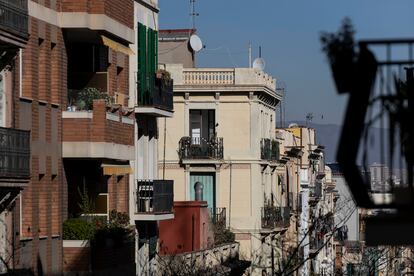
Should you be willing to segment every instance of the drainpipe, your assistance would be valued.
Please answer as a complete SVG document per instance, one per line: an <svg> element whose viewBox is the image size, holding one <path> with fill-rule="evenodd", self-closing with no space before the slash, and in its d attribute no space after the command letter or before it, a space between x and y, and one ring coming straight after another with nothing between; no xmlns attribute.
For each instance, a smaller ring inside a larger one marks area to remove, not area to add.
<svg viewBox="0 0 414 276"><path fill-rule="evenodd" d="M229 196L229 229L231 225L231 210L232 204L231 206L232 198L232 163L230 160L230 179Z"/></svg>
<svg viewBox="0 0 414 276"><path fill-rule="evenodd" d="M275 275L274 256L275 258L274 253L274 237L272 234L271 239L271 263L272 261L271 265L272 275Z"/></svg>
<svg viewBox="0 0 414 276"><path fill-rule="evenodd" d="M192 251L196 250L194 248L195 236L194 238L195 226L195 222L194 213L192 216Z"/></svg>
<svg viewBox="0 0 414 276"><path fill-rule="evenodd" d="M163 139L164 137L163 146L163 180L165 180L165 169L166 159L165 161L166 155L166 117L164 117L164 135Z"/></svg>

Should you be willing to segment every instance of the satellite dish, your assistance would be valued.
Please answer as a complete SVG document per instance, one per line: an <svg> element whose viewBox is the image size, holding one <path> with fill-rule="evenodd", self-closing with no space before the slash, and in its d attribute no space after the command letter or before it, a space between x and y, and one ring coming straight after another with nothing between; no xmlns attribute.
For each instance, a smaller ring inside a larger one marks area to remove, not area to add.
<svg viewBox="0 0 414 276"><path fill-rule="evenodd" d="M253 68L257 70L263 71L265 68L265 60L262 58L256 58L253 62Z"/></svg>
<svg viewBox="0 0 414 276"><path fill-rule="evenodd" d="M190 36L190 41L189 41L191 49L195 52L199 52L203 47L203 45L201 39L196 35L194 34Z"/></svg>

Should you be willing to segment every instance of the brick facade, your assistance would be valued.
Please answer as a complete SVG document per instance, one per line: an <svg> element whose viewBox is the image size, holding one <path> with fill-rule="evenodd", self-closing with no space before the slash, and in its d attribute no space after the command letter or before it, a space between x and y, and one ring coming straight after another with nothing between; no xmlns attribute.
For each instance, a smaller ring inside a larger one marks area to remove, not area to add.
<svg viewBox="0 0 414 276"><path fill-rule="evenodd" d="M86 142L103 142L120 144L125 145L134 145L134 125L130 124L122 123L122 116L121 112L117 111L113 113L109 112L107 113L118 118L118 121L111 120L106 118L107 114L106 104L104 100L94 100L94 107L92 113L92 118L63 118L63 141L68 142L77 142L81 141Z"/></svg>
<svg viewBox="0 0 414 276"><path fill-rule="evenodd" d="M77 120L62 120L62 110L66 110L67 100L67 53L62 29L33 17L29 17L29 29L30 37L22 56L22 80L20 84L19 67L19 56L14 61L13 79L14 83L13 91L14 95L13 111L14 127L31 131L31 180L16 202L14 211L16 248L14 263L15 268L30 268L37 274L60 274L64 268L62 241L62 225L67 216L67 180L64 174L61 147L62 141L86 141L102 141L127 145L134 145L133 125L122 123L122 116L120 112L115 113L121 118L119 122L107 120L105 103L101 102L96 103L92 120L87 121ZM75 0L33 0L39 4L57 11L86 11L90 13L102 13L129 27L133 28L133 1L129 0L114 1L94 0L89 1ZM128 96L128 58L125 56L125 63L120 67L117 59L120 55L114 52L109 69L110 94L120 93ZM122 177L117 184L117 194L113 204L121 211L128 211L128 177Z"/></svg>
<svg viewBox="0 0 414 276"><path fill-rule="evenodd" d="M134 247L134 243L132 242L116 246L103 244L94 244L91 246L83 246L75 247L65 246L63 249L64 253L63 270L64 274L86 274L91 273L99 275L102 273L104 275L134 275L134 262L135 258Z"/></svg>
<svg viewBox="0 0 414 276"><path fill-rule="evenodd" d="M70 272L82 272L86 273L91 271L91 251L89 245L84 247L64 247L63 252L64 257L63 262L63 273Z"/></svg>
<svg viewBox="0 0 414 276"><path fill-rule="evenodd" d="M59 237L62 231L61 227L64 215L64 206L63 201L65 190L62 181L62 166L61 155L58 149L61 139L61 107L63 103L63 93L66 89L66 51L61 30L34 18L29 17L29 28L30 38L26 47L23 51L23 68L22 83L19 83L19 70L14 71L15 88L14 95L14 117L16 128L31 130L31 181L21 194L21 198L15 205L23 207L15 210L16 220L22 215L17 237L17 249L15 263L15 267L31 267L35 272L40 270L46 273L61 270L62 251L58 247L52 246L52 237ZM18 243L20 239L31 242L32 253L25 252ZM22 259L27 259L31 253L31 262L21 263ZM16 68L20 67L19 58L16 58ZM51 40L51 32L52 28L56 36ZM39 254L41 243L43 253ZM21 84L22 95L19 94Z"/></svg>
<svg viewBox="0 0 414 276"><path fill-rule="evenodd" d="M104 14L113 19L128 27L133 28L133 16L134 10L133 5L133 1L127 0L116 0L118 1L110 0L62 0L62 7L61 11L66 12L86 12L92 14Z"/></svg>

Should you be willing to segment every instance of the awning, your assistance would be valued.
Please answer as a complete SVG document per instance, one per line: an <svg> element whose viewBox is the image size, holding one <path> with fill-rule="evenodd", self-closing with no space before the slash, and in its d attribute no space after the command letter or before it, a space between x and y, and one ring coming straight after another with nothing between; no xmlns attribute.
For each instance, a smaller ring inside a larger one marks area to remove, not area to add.
<svg viewBox="0 0 414 276"><path fill-rule="evenodd" d="M103 169L103 174L106 175L121 175L132 174L132 167L131 169L130 165L122 165L106 164L102 164L101 166Z"/></svg>
<svg viewBox="0 0 414 276"><path fill-rule="evenodd" d="M113 50L119 52L123 53L127 55L134 55L134 52L130 48L119 43L105 36L101 35L102 40L104 45L107 46Z"/></svg>

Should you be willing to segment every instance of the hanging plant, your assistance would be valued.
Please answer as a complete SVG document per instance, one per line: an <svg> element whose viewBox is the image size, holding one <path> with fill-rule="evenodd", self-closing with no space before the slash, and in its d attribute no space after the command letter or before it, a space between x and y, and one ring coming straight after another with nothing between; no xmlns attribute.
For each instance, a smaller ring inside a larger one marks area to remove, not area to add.
<svg viewBox="0 0 414 276"><path fill-rule="evenodd" d="M320 36L320 40L322 45L322 50L326 55L329 61L336 86L339 93L343 93L351 91L354 78L355 64L357 55L355 51L355 46L354 37L355 31L351 21L349 18L345 18L342 22L342 24L337 33L322 32Z"/></svg>

